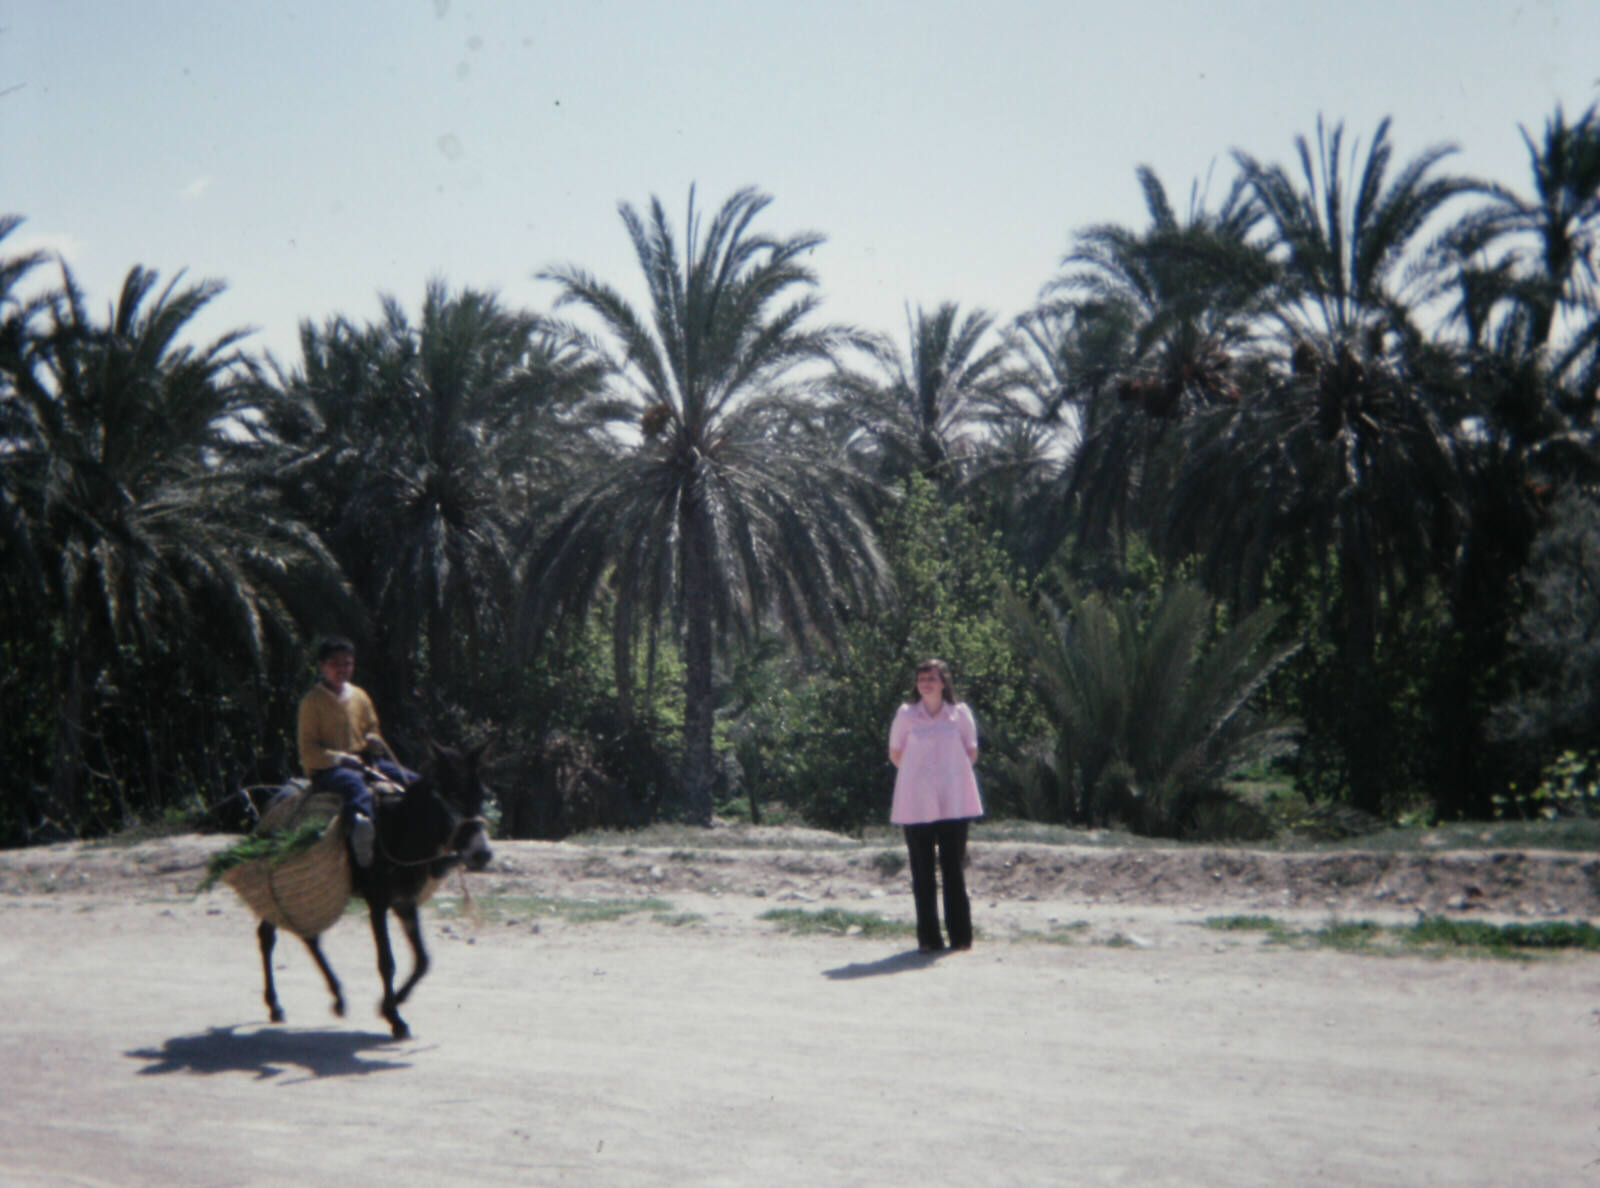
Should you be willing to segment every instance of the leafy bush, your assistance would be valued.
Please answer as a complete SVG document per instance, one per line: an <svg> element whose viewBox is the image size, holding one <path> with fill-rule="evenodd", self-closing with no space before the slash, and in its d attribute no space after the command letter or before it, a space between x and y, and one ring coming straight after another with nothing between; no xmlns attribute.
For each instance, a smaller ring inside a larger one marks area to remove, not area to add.
<svg viewBox="0 0 1600 1188"><path fill-rule="evenodd" d="M741 764L748 746L759 751L762 786L820 828L850 831L887 818L894 774L886 755L887 732L895 710L909 692L915 663L935 655L951 664L959 697L973 707L981 735L979 777L990 812L1007 805L1007 761L1044 726L1020 656L999 609L1007 595L1022 583L995 542L983 537L961 505L943 498L924 478L909 479L902 498L885 513L880 539L899 591L896 605L858 616L848 625L844 652L819 669L774 657L768 669L779 677L738 719Z"/></svg>
<svg viewBox="0 0 1600 1188"><path fill-rule="evenodd" d="M1498 819L1539 819L1554 820L1566 817L1594 817L1600 804L1600 752L1566 750L1544 768L1539 786L1524 794L1513 784L1507 794L1493 798Z"/></svg>

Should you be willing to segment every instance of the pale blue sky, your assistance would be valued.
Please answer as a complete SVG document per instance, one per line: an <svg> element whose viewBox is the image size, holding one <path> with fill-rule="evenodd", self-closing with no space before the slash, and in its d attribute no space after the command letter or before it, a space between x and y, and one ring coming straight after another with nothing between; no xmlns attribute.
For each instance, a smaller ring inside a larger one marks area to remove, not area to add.
<svg viewBox="0 0 1600 1188"><path fill-rule="evenodd" d="M1025 310L1057 268L1074 231L1098 222L1145 222L1134 166L1154 166L1181 208L1192 181L1214 167L1213 196L1224 193L1234 148L1288 164L1295 134L1313 134L1319 112L1365 142L1386 113L1401 158L1444 140L1461 146L1454 168L1528 189L1520 123L1536 133L1559 101L1575 116L1600 95L1600 3L1595 0L1293 0L1123 0L1119 3L818 0L805 4L607 0L0 0L0 208L29 220L7 245L60 249L94 301L104 308L133 263L229 283L199 329L259 328L251 344L293 358L297 321L339 313L371 319L382 291L415 310L428 276L496 291L510 304L547 309L554 291L532 275L552 263L576 263L637 294L636 270L615 206L661 196L679 227L689 184L709 208L746 183L774 196L762 227L779 234L816 229L829 238L815 257L829 317L903 336L905 305L953 299L1009 318Z"/></svg>

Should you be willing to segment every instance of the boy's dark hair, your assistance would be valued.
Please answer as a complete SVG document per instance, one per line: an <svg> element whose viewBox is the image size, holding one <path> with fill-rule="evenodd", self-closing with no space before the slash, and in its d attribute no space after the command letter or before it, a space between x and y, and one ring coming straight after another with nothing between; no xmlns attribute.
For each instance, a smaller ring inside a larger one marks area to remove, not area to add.
<svg viewBox="0 0 1600 1188"><path fill-rule="evenodd" d="M330 636L325 638L319 643L316 653L316 660L319 664L338 654L347 653L354 655L356 650L352 641L342 636Z"/></svg>

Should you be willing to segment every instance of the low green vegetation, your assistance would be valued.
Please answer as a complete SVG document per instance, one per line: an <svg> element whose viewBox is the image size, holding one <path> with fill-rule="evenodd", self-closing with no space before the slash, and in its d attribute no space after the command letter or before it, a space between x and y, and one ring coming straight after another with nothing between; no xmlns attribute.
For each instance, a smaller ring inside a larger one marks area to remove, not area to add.
<svg viewBox="0 0 1600 1188"><path fill-rule="evenodd" d="M1185 841L1141 836L1119 828L1090 829L1012 818L987 818L972 825L970 844L1012 844L1091 847L1101 849L1146 849L1197 846L1292 851L1350 850L1387 853L1450 850L1555 850L1571 852L1600 852L1600 819L1516 820L1444 823L1432 826L1416 822L1360 832L1311 827L1304 812L1294 805L1270 807L1276 828L1269 838ZM613 849L630 856L648 849L666 850L667 861L713 863L722 860L718 851L785 849L866 852L873 866L890 875L903 868L903 841L899 829L873 824L850 834L806 830L802 841L787 830L745 826L710 830L682 824L657 824L637 831L597 830L569 837L567 842L599 850ZM1315 821L1332 814L1316 814Z"/></svg>
<svg viewBox="0 0 1600 1188"><path fill-rule="evenodd" d="M886 849L875 854L870 861L871 866L880 874L885 877L889 877L897 875L906 867L908 859L906 854L900 850L890 850Z"/></svg>
<svg viewBox="0 0 1600 1188"><path fill-rule="evenodd" d="M1426 917L1411 925L1386 925L1368 921L1333 921L1319 928L1302 929L1260 914L1207 918L1205 926L1218 931L1263 933L1267 943L1296 948L1332 948L1340 951L1377 955L1481 956L1523 959L1560 950L1600 952L1600 929L1583 921L1554 921L1496 924L1480 921L1459 921L1441 917Z"/></svg>
<svg viewBox="0 0 1600 1188"><path fill-rule="evenodd" d="M915 936L915 926L907 922L890 920L873 913L854 912L836 908L827 908L816 911L809 911L801 909L773 909L762 914L759 918L774 923L780 930L795 934L825 933L839 936L854 935L870 938Z"/></svg>
<svg viewBox="0 0 1600 1188"><path fill-rule="evenodd" d="M1497 925L1478 921L1457 921L1431 916L1408 929L1407 942L1421 948L1433 946L1486 952L1492 955L1523 955L1535 952L1559 950L1600 951L1600 929L1584 921L1548 921Z"/></svg>
<svg viewBox="0 0 1600 1188"><path fill-rule="evenodd" d="M472 896L470 900L452 898L438 900L437 911L442 918L472 917L480 921L514 923L525 922L533 923L553 918L572 925L608 922L635 915L648 915L658 922L680 925L699 919L691 914L672 914L672 904L658 898L565 898L538 896L488 894Z"/></svg>
<svg viewBox="0 0 1600 1188"><path fill-rule="evenodd" d="M1232 915L1232 916L1208 918L1204 923L1206 927L1219 931L1242 932L1262 932L1275 933L1283 930L1284 926L1270 917L1259 915Z"/></svg>
<svg viewBox="0 0 1600 1188"><path fill-rule="evenodd" d="M683 823L661 822L634 829L595 829L573 834L563 839L566 843L599 849L614 848L628 854L647 849L665 849L673 861L716 861L715 857L707 852L728 849L782 849L803 848L807 850L856 849L862 845L861 837L807 829L799 841L791 831L777 827L772 828L737 825L710 829Z"/></svg>
<svg viewBox="0 0 1600 1188"><path fill-rule="evenodd" d="M1553 850L1586 852L1600 850L1600 819L1563 819L1449 823L1429 828L1416 827L1388 829L1360 838L1355 848L1373 851L1399 851L1449 849L1470 850Z"/></svg>
<svg viewBox="0 0 1600 1188"><path fill-rule="evenodd" d="M992 843L1075 846L1111 849L1213 848L1217 846L1283 852L1354 851L1380 853L1429 852L1448 850L1539 850L1573 852L1600 852L1600 819L1519 820L1446 823L1432 826L1416 823L1356 832L1312 828L1299 815L1284 818L1269 837L1253 839L1185 840L1144 837L1119 829L1080 829L1021 820L982 821L974 826L969 837L973 846Z"/></svg>
<svg viewBox="0 0 1600 1188"><path fill-rule="evenodd" d="M1067 946L1089 939L1090 923L1084 919L1070 922L1050 921L1044 930L1034 929L1013 929L1008 938L1014 942L1032 942ZM1107 942L1114 946L1126 942L1126 938L1119 935Z"/></svg>

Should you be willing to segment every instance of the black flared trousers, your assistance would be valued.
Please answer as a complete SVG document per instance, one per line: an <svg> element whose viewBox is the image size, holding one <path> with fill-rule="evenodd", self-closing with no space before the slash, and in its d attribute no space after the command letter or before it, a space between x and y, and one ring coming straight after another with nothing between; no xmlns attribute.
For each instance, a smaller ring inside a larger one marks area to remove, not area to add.
<svg viewBox="0 0 1600 1188"><path fill-rule="evenodd" d="M943 949L937 904L938 892L935 871L935 851L943 892L945 924L951 948L969 948L972 942L971 910L964 877L964 867L969 821L963 819L904 826L909 856L916 916L919 949Z"/></svg>

